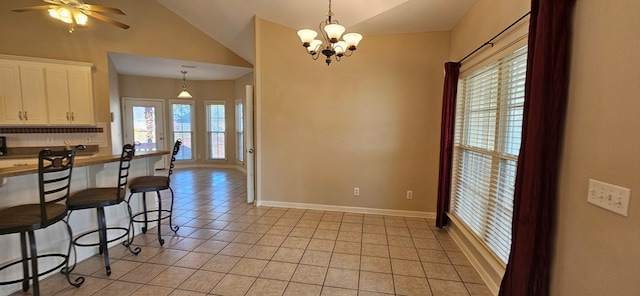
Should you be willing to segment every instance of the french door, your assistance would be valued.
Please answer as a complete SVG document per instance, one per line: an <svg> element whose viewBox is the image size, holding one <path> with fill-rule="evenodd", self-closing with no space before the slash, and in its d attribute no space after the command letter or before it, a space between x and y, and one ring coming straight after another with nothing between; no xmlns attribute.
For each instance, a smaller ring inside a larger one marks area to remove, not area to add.
<svg viewBox="0 0 640 296"><path fill-rule="evenodd" d="M167 150L165 140L164 123L164 102L160 100L123 98L124 114L124 137L126 143L136 143L135 148L136 152L158 151ZM162 161L155 163L155 169L165 169L167 165L168 157L164 156Z"/></svg>

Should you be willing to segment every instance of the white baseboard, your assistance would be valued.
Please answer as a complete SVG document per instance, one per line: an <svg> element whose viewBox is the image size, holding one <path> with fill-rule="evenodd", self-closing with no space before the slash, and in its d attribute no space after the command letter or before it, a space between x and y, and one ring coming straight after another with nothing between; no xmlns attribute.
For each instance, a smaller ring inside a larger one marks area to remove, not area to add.
<svg viewBox="0 0 640 296"><path fill-rule="evenodd" d="M347 206L325 205L321 204L301 203L291 202L273 201L257 200L257 206L278 207L315 210L334 211L380 215L399 216L420 218L435 219L436 215L432 212L409 211L403 210L381 209L375 208L355 207Z"/></svg>
<svg viewBox="0 0 640 296"><path fill-rule="evenodd" d="M175 166L176 169L189 168L211 168L230 169L238 169L240 168L236 165L215 164L191 163L176 163Z"/></svg>
<svg viewBox="0 0 640 296"><path fill-rule="evenodd" d="M498 295L503 275L505 271L505 267L503 263L487 250L485 246L481 243L478 240L462 222L450 215L449 223L446 229L452 238L477 271L493 294Z"/></svg>

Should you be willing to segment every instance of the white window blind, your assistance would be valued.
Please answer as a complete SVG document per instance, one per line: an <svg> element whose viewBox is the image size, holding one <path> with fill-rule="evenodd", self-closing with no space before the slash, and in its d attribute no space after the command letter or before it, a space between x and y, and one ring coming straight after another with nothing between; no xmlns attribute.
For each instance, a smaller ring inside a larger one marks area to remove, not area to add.
<svg viewBox="0 0 640 296"><path fill-rule="evenodd" d="M226 139L225 131L226 133L225 101L206 101L205 104L206 108L208 140L209 155L209 159L218 160L226 159Z"/></svg>
<svg viewBox="0 0 640 296"><path fill-rule="evenodd" d="M182 140L182 145L176 157L176 160L192 160L193 158L194 110L194 101L187 101L189 102L171 103L171 116L172 122L171 127L173 135L173 139L174 143L178 139Z"/></svg>
<svg viewBox="0 0 640 296"><path fill-rule="evenodd" d="M513 208L513 200L517 161L521 141L527 54L527 48L524 47L493 63L469 74L459 80L456 110L455 138L454 143L452 192L450 212L460 220L505 264L508 260L511 243L511 228Z"/></svg>

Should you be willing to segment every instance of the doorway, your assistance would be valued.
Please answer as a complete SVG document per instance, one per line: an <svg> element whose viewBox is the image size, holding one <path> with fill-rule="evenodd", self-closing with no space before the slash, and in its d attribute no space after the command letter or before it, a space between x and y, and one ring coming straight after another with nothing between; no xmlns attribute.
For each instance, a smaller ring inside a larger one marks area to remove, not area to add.
<svg viewBox="0 0 640 296"><path fill-rule="evenodd" d="M164 115L164 101L160 100L123 98L124 116L124 135L125 143L135 143L135 152L146 152L166 150L164 127L165 126ZM165 154L163 160L155 163L155 169L166 169L168 158Z"/></svg>

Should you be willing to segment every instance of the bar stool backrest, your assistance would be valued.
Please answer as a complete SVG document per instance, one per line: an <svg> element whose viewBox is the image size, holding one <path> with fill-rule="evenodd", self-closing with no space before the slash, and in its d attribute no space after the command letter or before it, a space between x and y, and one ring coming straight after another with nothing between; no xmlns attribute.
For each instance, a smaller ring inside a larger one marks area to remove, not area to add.
<svg viewBox="0 0 640 296"><path fill-rule="evenodd" d="M170 179L171 175L173 174L174 162L176 160L176 156L178 153L182 144L182 143L181 139L177 139L174 145L171 159L169 169L168 179Z"/></svg>
<svg viewBox="0 0 640 296"><path fill-rule="evenodd" d="M125 144L123 147L120 160L119 173L118 177L117 198L118 203L124 200L126 195L126 191L130 166L130 163L134 157L135 151L133 144Z"/></svg>
<svg viewBox="0 0 640 296"><path fill-rule="evenodd" d="M64 204L66 208L66 201L69 196L72 171L76 150L80 149L84 149L84 146L78 146L72 149L59 151L45 150L39 151L38 162L39 194L40 201L41 227L46 227L57 222L66 215L66 210L61 214L57 211L52 210L56 204ZM58 213L55 217L53 213Z"/></svg>

